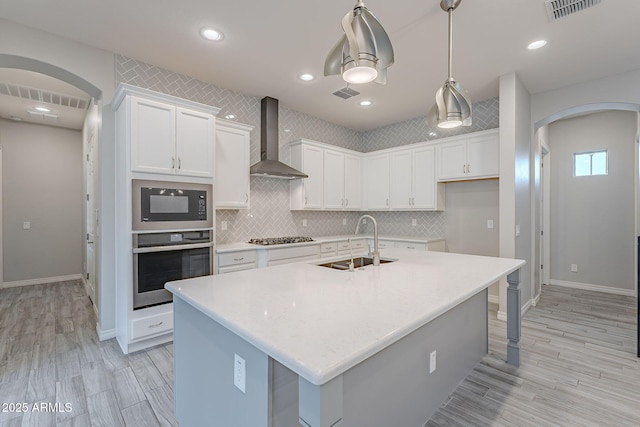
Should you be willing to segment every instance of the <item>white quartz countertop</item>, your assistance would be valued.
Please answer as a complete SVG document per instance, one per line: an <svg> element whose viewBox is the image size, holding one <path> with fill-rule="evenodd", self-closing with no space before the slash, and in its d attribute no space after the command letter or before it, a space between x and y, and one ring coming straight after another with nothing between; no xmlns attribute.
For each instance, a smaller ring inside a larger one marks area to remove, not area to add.
<svg viewBox="0 0 640 427"><path fill-rule="evenodd" d="M308 262L302 262L213 276L207 276L167 283L165 287L172 293L312 383L319 385L327 382L489 286L500 278L520 268L526 262L518 260L437 252L384 249L381 256L398 260L378 267L370 266L351 272L321 267Z"/></svg>
<svg viewBox="0 0 640 427"><path fill-rule="evenodd" d="M311 242L307 242L287 244L271 245L263 245L251 244L244 242L236 242L217 245L215 249L215 253L220 253L233 252L243 250L266 250L287 247L299 247L338 241L343 241L349 239L366 239L373 238L373 235L363 234L342 235L328 236L311 237L315 240ZM437 238L406 236L384 235L380 235L378 240L387 240L402 241L414 243L432 243L445 240L442 238Z"/></svg>

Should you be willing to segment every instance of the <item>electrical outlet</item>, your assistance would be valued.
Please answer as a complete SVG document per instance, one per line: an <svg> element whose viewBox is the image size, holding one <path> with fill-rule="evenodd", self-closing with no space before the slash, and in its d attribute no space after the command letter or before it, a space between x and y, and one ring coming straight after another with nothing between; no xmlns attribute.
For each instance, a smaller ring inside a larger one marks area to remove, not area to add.
<svg viewBox="0 0 640 427"><path fill-rule="evenodd" d="M223 231L227 230L228 226L228 225L227 221L221 221L221 230Z"/></svg>
<svg viewBox="0 0 640 427"><path fill-rule="evenodd" d="M494 221L492 220L487 220L487 228L489 229L493 229L494 227Z"/></svg>
<svg viewBox="0 0 640 427"><path fill-rule="evenodd" d="M571 264L571 272L578 272L578 265L576 264Z"/></svg>
<svg viewBox="0 0 640 427"><path fill-rule="evenodd" d="M347 225L347 220L345 217L342 221L343 226L344 225Z"/></svg>
<svg viewBox="0 0 640 427"><path fill-rule="evenodd" d="M237 354L234 354L234 385L240 390L244 393L246 393L245 386L246 388L246 364L245 360Z"/></svg>
<svg viewBox="0 0 640 427"><path fill-rule="evenodd" d="M23 221L23 229L25 230L29 230L31 227L31 223L29 221L25 221L24 223Z"/></svg>
<svg viewBox="0 0 640 427"><path fill-rule="evenodd" d="M416 219L412 219L412 226L417 226L417 221Z"/></svg>
<svg viewBox="0 0 640 427"><path fill-rule="evenodd" d="M307 227L307 219L303 219L302 221L302 225L303 227Z"/></svg>
<svg viewBox="0 0 640 427"><path fill-rule="evenodd" d="M367 218L363 218L362 221L362 222L365 226L367 223Z"/></svg>
<svg viewBox="0 0 640 427"><path fill-rule="evenodd" d="M435 350L430 353L430 360L429 369L429 373L433 373L436 369L436 350Z"/></svg>
<svg viewBox="0 0 640 427"><path fill-rule="evenodd" d="M521 230L520 225L516 225L515 228L515 236L518 237L521 235Z"/></svg>

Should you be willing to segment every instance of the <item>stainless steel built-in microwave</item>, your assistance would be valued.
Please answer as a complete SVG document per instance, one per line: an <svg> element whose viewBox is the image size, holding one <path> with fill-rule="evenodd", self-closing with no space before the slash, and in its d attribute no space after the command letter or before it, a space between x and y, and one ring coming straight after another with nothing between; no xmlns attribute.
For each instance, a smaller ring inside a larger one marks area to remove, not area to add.
<svg viewBox="0 0 640 427"><path fill-rule="evenodd" d="M210 228L214 225L212 219L213 213L212 185L204 184L155 181L149 180L133 180L133 230L167 230Z"/></svg>

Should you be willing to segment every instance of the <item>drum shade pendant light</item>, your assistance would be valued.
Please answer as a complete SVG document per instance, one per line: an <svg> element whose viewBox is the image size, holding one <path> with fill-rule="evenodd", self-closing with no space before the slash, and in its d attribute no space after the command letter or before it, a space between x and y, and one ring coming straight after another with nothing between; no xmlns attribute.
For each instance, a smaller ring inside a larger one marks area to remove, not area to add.
<svg viewBox="0 0 640 427"><path fill-rule="evenodd" d="M460 126L470 126L472 123L472 105L465 91L460 84L455 81L452 76L452 18L453 12L459 5L462 0L442 0L440 5L443 10L448 13L449 22L448 45L448 78L444 85L436 93L436 102L428 114L427 121L431 125L436 124L441 128L452 128Z"/></svg>
<svg viewBox="0 0 640 427"><path fill-rule="evenodd" d="M394 63L393 47L387 34L380 23L367 8L362 1L358 0L352 11L348 12L343 18L341 24L345 33L331 51L325 60L324 71L325 76L341 74L343 79L348 83L355 84L367 83L373 81L382 84L386 84L386 69Z"/></svg>

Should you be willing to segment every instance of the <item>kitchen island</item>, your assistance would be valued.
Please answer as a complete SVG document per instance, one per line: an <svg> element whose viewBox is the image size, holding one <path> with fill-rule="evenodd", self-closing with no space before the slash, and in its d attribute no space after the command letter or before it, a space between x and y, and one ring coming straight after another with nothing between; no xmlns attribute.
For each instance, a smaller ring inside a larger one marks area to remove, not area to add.
<svg viewBox="0 0 640 427"><path fill-rule="evenodd" d="M510 284L508 302L509 363L518 364L520 318L518 272L525 261L435 252L419 252L394 249L382 252L383 258L398 260L377 267L368 266L353 272L331 269L305 262L215 276L208 276L168 283L165 287L174 294L174 337L176 416L182 426L205 425L267 427L300 425L314 427L349 426L422 426L456 386L487 352L487 287L508 274Z"/></svg>

